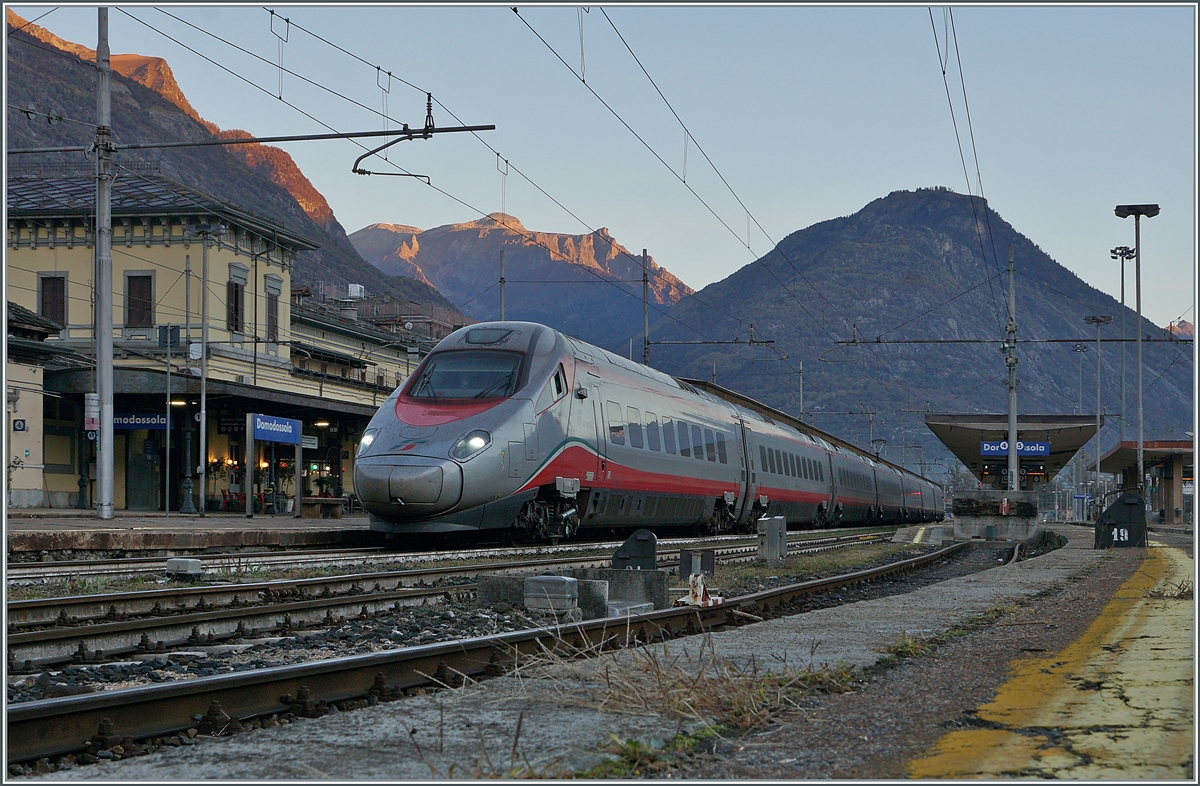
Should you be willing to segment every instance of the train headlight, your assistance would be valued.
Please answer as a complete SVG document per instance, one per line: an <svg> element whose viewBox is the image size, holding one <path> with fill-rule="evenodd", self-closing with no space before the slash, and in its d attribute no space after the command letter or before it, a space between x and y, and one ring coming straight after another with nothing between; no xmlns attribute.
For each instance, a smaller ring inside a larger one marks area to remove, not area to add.
<svg viewBox="0 0 1200 786"><path fill-rule="evenodd" d="M365 454L373 443L378 432L378 429L367 429L364 433L359 442L357 450L356 457Z"/></svg>
<svg viewBox="0 0 1200 786"><path fill-rule="evenodd" d="M491 436L489 432L482 430L475 430L468 433L458 440L450 451L450 456L458 460L466 460L487 448L491 443Z"/></svg>

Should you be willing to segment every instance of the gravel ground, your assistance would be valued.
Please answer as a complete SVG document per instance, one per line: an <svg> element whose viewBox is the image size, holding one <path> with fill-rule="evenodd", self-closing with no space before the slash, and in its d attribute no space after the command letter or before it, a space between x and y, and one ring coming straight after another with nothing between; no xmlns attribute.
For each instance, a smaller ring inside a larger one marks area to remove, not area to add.
<svg viewBox="0 0 1200 786"><path fill-rule="evenodd" d="M930 748L946 731L975 725L974 708L992 698L995 688L1005 681L1012 661L1061 650L1084 633L1119 586L1133 574L1143 560L1141 550L1114 550L1098 570L1056 592L1029 600L991 626L943 642L930 655L902 659L898 665L874 671L868 684L854 693L821 695L809 708L759 732L709 745L707 749L678 759L664 775L671 777L726 779L889 779L906 777L905 762Z"/></svg>
<svg viewBox="0 0 1200 786"><path fill-rule="evenodd" d="M29 701L263 668L540 627L547 621L526 614L524 609L501 604L489 609L451 600L449 593L440 604L411 607L373 619L349 621L329 629L247 643L232 651L220 652L222 647L189 647L148 658L103 664L69 666L9 680L7 695L9 704ZM803 611L909 591L939 581L999 565L1012 551L974 548L914 574L841 589L812 598L790 612ZM799 577L781 576L753 578L726 588L732 594L741 594L820 577L806 573ZM913 557L934 548L887 554L862 565L861 569Z"/></svg>

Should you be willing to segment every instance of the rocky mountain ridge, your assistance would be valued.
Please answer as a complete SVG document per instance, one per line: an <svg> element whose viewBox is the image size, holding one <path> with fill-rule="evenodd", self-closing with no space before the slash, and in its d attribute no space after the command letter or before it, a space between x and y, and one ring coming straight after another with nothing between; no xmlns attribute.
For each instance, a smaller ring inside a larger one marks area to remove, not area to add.
<svg viewBox="0 0 1200 786"><path fill-rule="evenodd" d="M401 224L375 223L350 234L350 239L362 256L384 272L426 281L463 306L465 312L479 320L499 318L500 251L505 252L506 317L539 321L600 344L612 337L614 326L641 322L641 294L642 258L616 241L607 228L579 235L529 230L514 216L498 212L479 219L424 229ZM647 261L651 302L670 307L693 290L649 257Z"/></svg>

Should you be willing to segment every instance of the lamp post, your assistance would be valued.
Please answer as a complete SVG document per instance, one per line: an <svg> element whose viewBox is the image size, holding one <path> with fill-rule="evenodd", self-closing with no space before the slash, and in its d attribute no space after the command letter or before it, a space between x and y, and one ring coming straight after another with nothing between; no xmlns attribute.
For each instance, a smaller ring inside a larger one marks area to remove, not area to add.
<svg viewBox="0 0 1200 786"><path fill-rule="evenodd" d="M1138 410L1138 434L1137 449L1138 485L1140 490L1144 484L1144 424L1143 391L1142 331L1141 320L1140 255L1141 250L1140 235L1140 219L1144 214L1148 219L1156 216L1161 212L1158 204L1140 204L1138 205L1117 205L1114 210L1116 217L1124 219L1131 215L1135 216L1135 285L1137 309L1137 320Z"/></svg>
<svg viewBox="0 0 1200 786"><path fill-rule="evenodd" d="M1077 414L1082 414L1082 363L1084 355L1088 350L1088 346L1078 343L1072 346L1073 351L1079 355L1079 378Z"/></svg>
<svg viewBox="0 0 1200 786"><path fill-rule="evenodd" d="M199 423L199 456L200 460L198 469L200 490L199 516L204 518L206 510L207 441L207 380L208 330L209 326L208 315L209 288L208 283L208 250L210 238L215 237L220 238L227 229L221 224L201 224L188 228L191 235L200 237L202 241L201 324L201 381Z"/></svg>
<svg viewBox="0 0 1200 786"><path fill-rule="evenodd" d="M1100 326L1110 324L1113 320L1112 315L1095 316L1089 315L1083 320L1088 324L1095 324L1097 332L1096 357L1096 387L1097 393L1096 402L1096 464L1095 483L1096 493L1099 494L1100 478L1100 467L1099 463L1101 452L1100 443L1101 415L1100 398L1101 388L1100 381L1101 367Z"/></svg>
<svg viewBox="0 0 1200 786"><path fill-rule="evenodd" d="M1110 250L1111 259L1121 259L1121 303L1122 307L1121 314L1121 372L1120 383L1121 397L1119 442L1123 442L1125 435L1125 424L1126 402L1125 388L1126 374L1126 349L1125 345L1126 333L1125 282L1125 262L1129 259L1134 257L1135 251L1127 246L1120 246Z"/></svg>

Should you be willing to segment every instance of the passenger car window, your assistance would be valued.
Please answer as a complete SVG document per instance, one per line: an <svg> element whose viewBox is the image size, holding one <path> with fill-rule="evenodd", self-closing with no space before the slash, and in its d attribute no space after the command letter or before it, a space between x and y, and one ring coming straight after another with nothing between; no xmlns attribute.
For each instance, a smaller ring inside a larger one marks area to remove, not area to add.
<svg viewBox="0 0 1200 786"><path fill-rule="evenodd" d="M723 464L727 464L727 451L725 433L718 431L716 434L719 463Z"/></svg>
<svg viewBox="0 0 1200 786"><path fill-rule="evenodd" d="M632 407L628 407L627 410L629 429L628 437L630 446L639 449L643 447L643 443L641 417L639 409Z"/></svg>
<svg viewBox="0 0 1200 786"><path fill-rule="evenodd" d="M769 471L769 464L767 456L767 451L765 446L760 445L760 464L762 471Z"/></svg>
<svg viewBox="0 0 1200 786"><path fill-rule="evenodd" d="M660 450L660 437L659 426L656 413L646 411L646 440L648 449L656 452Z"/></svg>
<svg viewBox="0 0 1200 786"><path fill-rule="evenodd" d="M713 462L717 462L716 440L714 431L705 427L704 432L706 455L708 461Z"/></svg>
<svg viewBox="0 0 1200 786"><path fill-rule="evenodd" d="M607 405L609 420L609 435L611 444L621 445L625 444L625 423L623 417L623 411L620 404L610 400Z"/></svg>
<svg viewBox="0 0 1200 786"><path fill-rule="evenodd" d="M693 447L693 454L696 459L703 460L703 437L700 426L693 424L691 428Z"/></svg>
<svg viewBox="0 0 1200 786"><path fill-rule="evenodd" d="M673 420L669 417L664 417L662 423L664 446L666 452L672 454L676 454L675 430Z"/></svg>
<svg viewBox="0 0 1200 786"><path fill-rule="evenodd" d="M677 421L679 437L679 455L687 457L691 455L689 436L688 425L684 420Z"/></svg>

